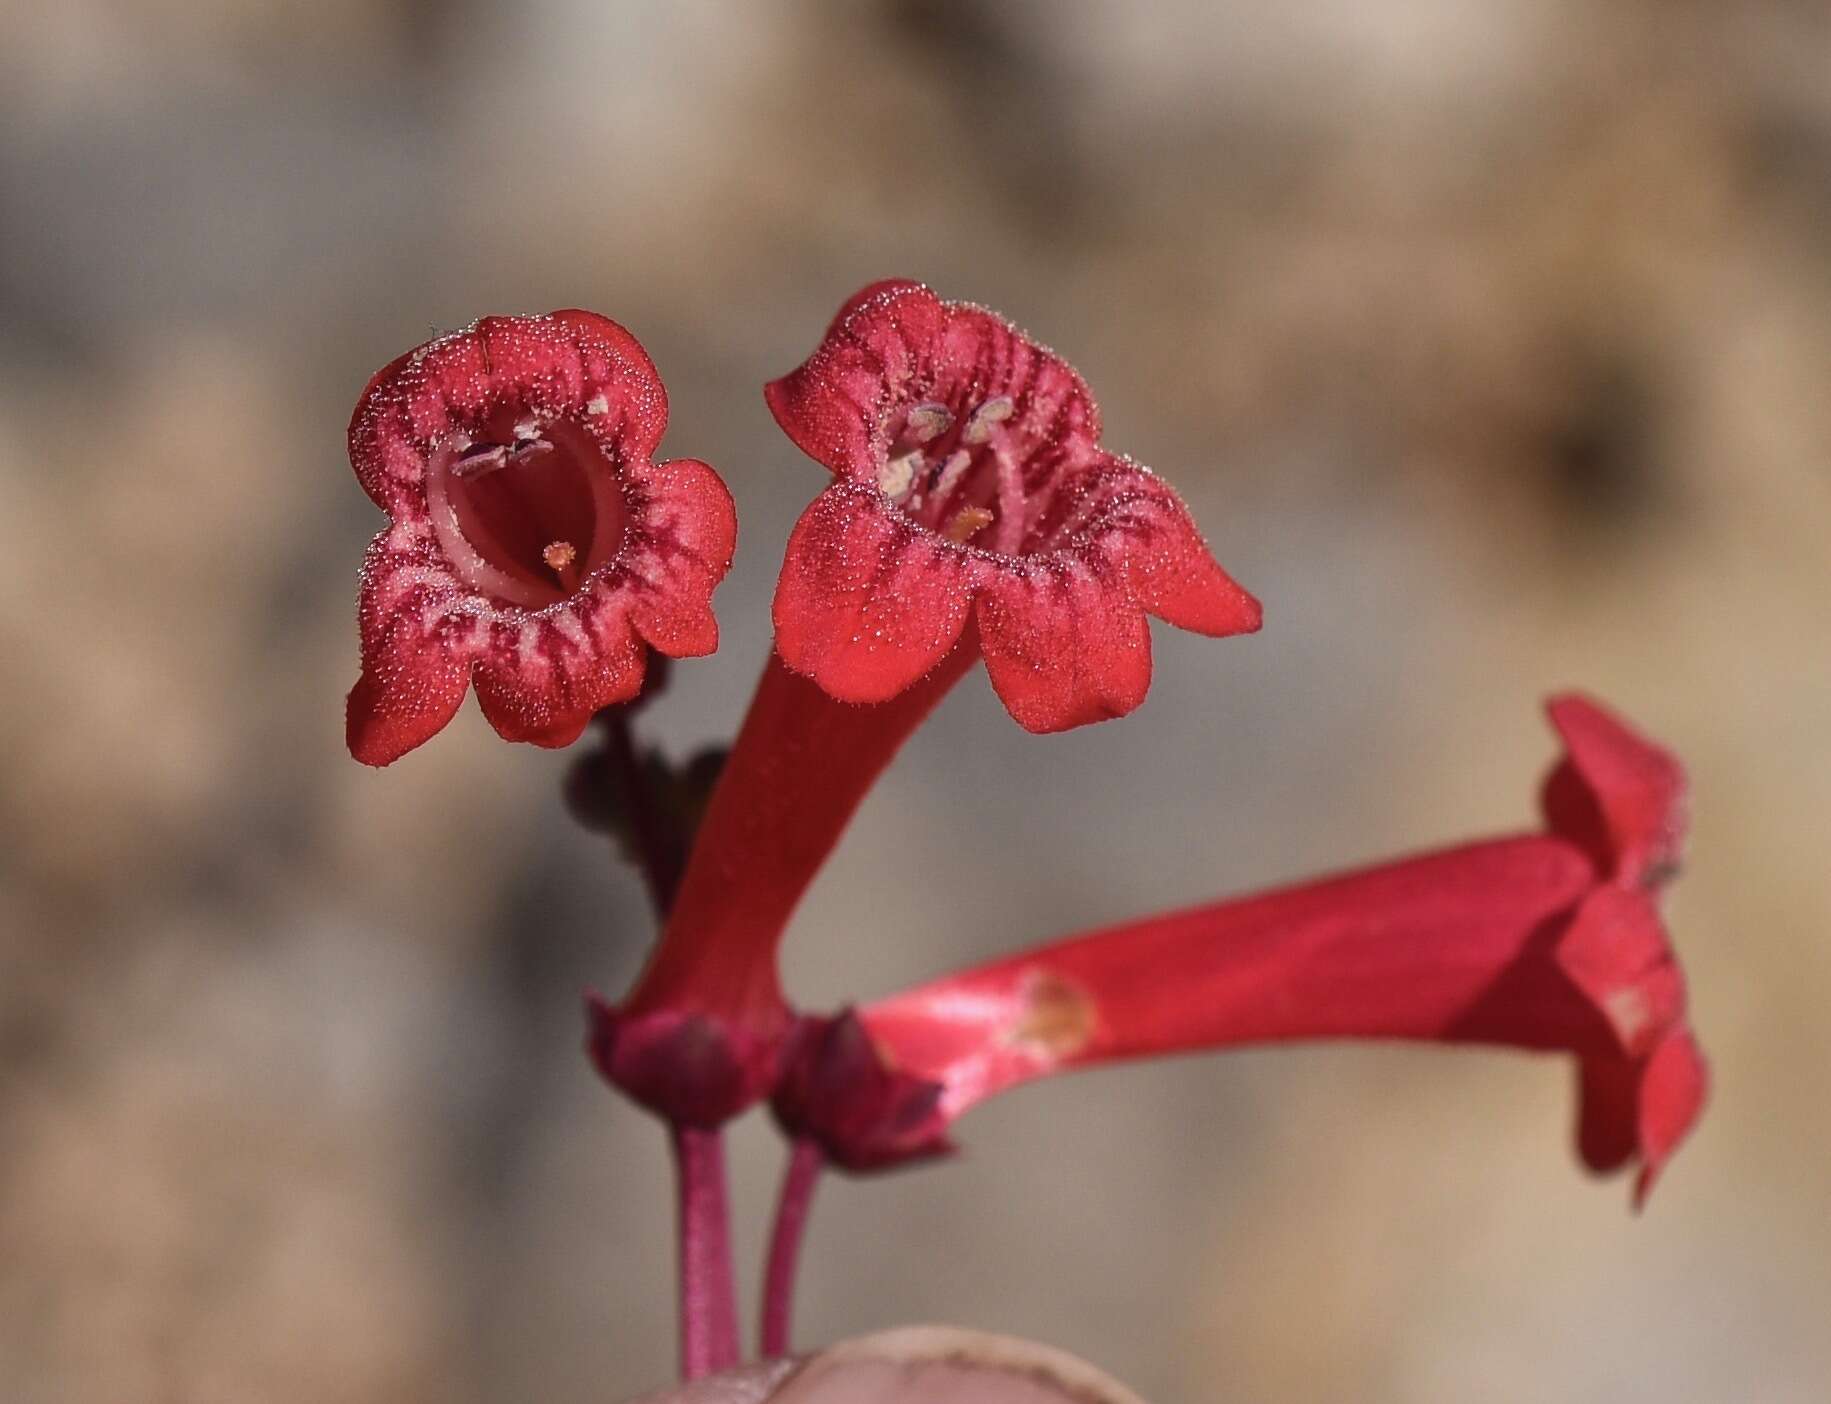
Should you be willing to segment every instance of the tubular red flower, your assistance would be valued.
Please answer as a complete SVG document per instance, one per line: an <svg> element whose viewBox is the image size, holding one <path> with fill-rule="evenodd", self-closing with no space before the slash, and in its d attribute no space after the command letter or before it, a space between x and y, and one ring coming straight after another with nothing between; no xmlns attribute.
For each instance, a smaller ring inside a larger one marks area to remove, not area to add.
<svg viewBox="0 0 1831 1404"><path fill-rule="evenodd" d="M788 919L869 788L910 735L971 662L961 653L890 701L873 707L839 703L771 657L701 825L662 938L630 994L616 1007L594 995L588 1002L590 1053L605 1078L671 1122L714 1127L770 1093L778 1075L780 1046L793 1021L778 979L777 953Z"/></svg>
<svg viewBox="0 0 1831 1404"><path fill-rule="evenodd" d="M1122 1059L1267 1042L1353 1037L1480 1043L1575 1054L1580 1072L1579 1153L1599 1173L1638 1161L1637 1203L1700 1113L1707 1071L1685 1020L1685 987L1654 906L1654 884L1670 871L1682 830L1683 776L1675 761L1590 702L1565 696L1549 708L1569 751L1547 791L1549 833L1500 838L1267 893L1131 922L1036 948L866 1006L853 1015L801 1026L776 1105L778 1118L850 1168L871 1168L944 1150L950 1122L983 1098L1043 1075Z"/></svg>
<svg viewBox="0 0 1831 1404"><path fill-rule="evenodd" d="M879 702L896 696L956 648L982 647L993 686L1013 717L1028 730L1046 733L1128 713L1142 701L1151 678L1149 615L1215 637L1257 630L1260 605L1216 564L1179 497L1147 468L1101 449L1098 409L1077 372L993 313L971 305L944 302L920 283L889 280L864 289L841 309L822 343L800 368L766 388L767 402L786 434L838 478L809 506L791 536L774 603L777 646L787 664L842 701Z"/></svg>
<svg viewBox="0 0 1831 1404"><path fill-rule="evenodd" d="M651 462L667 421L666 393L645 351L625 329L594 313L572 310L536 317L489 317L409 351L376 374L358 402L349 429L350 460L365 491L392 519L367 550L360 589L361 676L348 697L348 745L358 760L384 766L428 739L452 719L473 679L485 717L504 738L560 747L576 739L594 712L637 693L649 646L676 657L710 654L718 642L709 596L728 569L736 535L731 497L711 467L692 459Z"/></svg>

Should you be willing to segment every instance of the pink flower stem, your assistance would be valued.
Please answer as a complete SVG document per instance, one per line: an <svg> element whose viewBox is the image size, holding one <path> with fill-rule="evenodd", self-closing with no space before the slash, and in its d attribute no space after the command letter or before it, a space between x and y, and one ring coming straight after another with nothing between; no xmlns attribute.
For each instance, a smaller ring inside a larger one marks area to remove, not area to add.
<svg viewBox="0 0 1831 1404"><path fill-rule="evenodd" d="M817 1142L802 1136L794 1140L782 1179L765 1272L760 1331L760 1353L765 1360L787 1355L791 1347L791 1320L799 1255L813 1196L826 1160Z"/></svg>
<svg viewBox="0 0 1831 1404"><path fill-rule="evenodd" d="M682 1378L688 1380L737 1366L740 1353L729 1224L724 1150L721 1131L678 1125L671 1128L679 1199L679 1320Z"/></svg>

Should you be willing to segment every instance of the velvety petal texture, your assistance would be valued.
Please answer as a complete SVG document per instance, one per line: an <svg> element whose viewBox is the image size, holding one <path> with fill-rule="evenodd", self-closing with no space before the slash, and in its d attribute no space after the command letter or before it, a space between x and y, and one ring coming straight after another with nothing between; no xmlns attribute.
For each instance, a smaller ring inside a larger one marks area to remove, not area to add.
<svg viewBox="0 0 1831 1404"><path fill-rule="evenodd" d="M1529 834L1464 846L1253 896L1157 916L1050 943L868 1005L829 1026L855 1026L853 1033L800 1032L785 1080L775 1110L791 1131L816 1138L837 1164L874 1169L943 1149L951 1120L990 1095L1050 1073L1131 1058L1269 1042L1331 1038L1394 1038L1497 1045L1575 1055L1579 1072L1579 1151L1597 1172L1638 1163L1637 1199L1645 1194L1702 1109L1708 1073L1686 1022L1685 988L1651 892L1626 856L1641 851L1649 832L1676 838L1682 777L1674 762L1663 808L1647 799L1648 756L1666 756L1594 704L1572 696L1550 708L1561 734L1584 738L1564 763L1588 793L1586 814L1632 814L1616 848L1598 853L1565 833ZM874 1076L859 1069L864 1045L882 1065Z"/></svg>
<svg viewBox="0 0 1831 1404"><path fill-rule="evenodd" d="M1180 499L1147 468L1101 449L1099 412L1083 380L1065 362L983 307L944 302L920 283L891 281L869 286L847 302L810 360L765 391L784 432L840 479L809 507L792 535L775 599L776 644L785 662L839 700L867 703L893 698L966 637L983 646L993 686L1015 719L1028 730L1047 733L1127 713L1144 699L1152 670L1147 614L1216 637L1258 629L1261 607L1216 564Z"/></svg>
<svg viewBox="0 0 1831 1404"><path fill-rule="evenodd" d="M735 514L729 494L710 466L692 460L650 461L668 419L665 391L641 345L618 324L586 311L562 311L539 317L490 317L406 353L373 377L357 406L349 430L350 460L363 487L392 520L368 548L361 579L359 617L363 667L347 706L348 746L360 761L383 766L426 740L451 719L473 681L486 719L507 739L561 747L576 739L595 711L636 694L650 646L674 657L709 654L718 642L709 598L728 568L735 541Z"/></svg>

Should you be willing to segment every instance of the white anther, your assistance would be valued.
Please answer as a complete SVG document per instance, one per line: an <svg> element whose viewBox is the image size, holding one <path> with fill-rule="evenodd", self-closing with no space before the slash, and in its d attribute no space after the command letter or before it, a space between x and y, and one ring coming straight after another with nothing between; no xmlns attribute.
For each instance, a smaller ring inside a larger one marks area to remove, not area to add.
<svg viewBox="0 0 1831 1404"><path fill-rule="evenodd" d="M888 460L878 473L878 487L887 495L893 498L899 497L909 490L922 463L922 454L918 451L912 451L893 459Z"/></svg>
<svg viewBox="0 0 1831 1404"><path fill-rule="evenodd" d="M1011 418L1015 409L1013 400L1008 396L998 396L979 405L971 415L961 435L962 440L968 443L981 444L989 441L997 425Z"/></svg>
<svg viewBox="0 0 1831 1404"><path fill-rule="evenodd" d="M943 498L955 488L971 464L972 456L968 451L962 449L954 452L946 461L932 492L936 498Z"/></svg>
<svg viewBox="0 0 1831 1404"><path fill-rule="evenodd" d="M953 416L945 406L937 402L925 402L916 406L909 411L906 422L906 436L915 443L928 443L946 431L953 422Z"/></svg>
<svg viewBox="0 0 1831 1404"><path fill-rule="evenodd" d="M466 449L452 461L450 469L452 476L463 479L481 476L499 470L509 462L509 449L502 445L484 445Z"/></svg>

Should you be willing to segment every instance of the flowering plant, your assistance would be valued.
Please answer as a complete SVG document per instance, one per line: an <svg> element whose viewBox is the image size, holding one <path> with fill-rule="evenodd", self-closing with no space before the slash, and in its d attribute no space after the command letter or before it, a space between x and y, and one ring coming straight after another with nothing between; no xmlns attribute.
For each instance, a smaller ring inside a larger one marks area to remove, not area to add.
<svg viewBox="0 0 1831 1404"><path fill-rule="evenodd" d="M798 1244L821 1170L877 1171L946 1152L954 1121L977 1102L1040 1076L1115 1060L1296 1039L1388 1037L1569 1053L1578 1069L1580 1157L1599 1173L1636 1164L1639 1203L1700 1112L1707 1079L1655 899L1675 872L1684 825L1685 779L1677 761L1597 703L1571 694L1549 704L1565 752L1543 787L1545 827L1055 940L833 1015L798 1011L781 988L776 955L794 909L873 782L947 690L983 658L992 688L1022 729L1047 733L1128 714L1144 700L1152 671L1148 616L1216 638L1259 629L1260 605L1218 566L1181 500L1154 472L1103 447L1097 402L1074 369L991 312L894 280L850 298L806 362L764 392L789 439L833 473L791 532L774 599L775 645L730 753L677 770L634 744L632 716L662 689L656 654L686 659L717 647L710 600L736 544L733 504L713 469L694 460L653 461L667 416L656 369L628 331L590 312L487 319L403 355L371 379L349 427L352 466L390 523L369 548L361 589L362 674L348 698L349 748L360 761L387 765L443 728L473 682L486 718L504 738L557 747L596 734L571 774L580 818L615 830L643 872L663 931L642 973L621 999L587 998L588 1051L605 1080L661 1117L672 1134L680 1195L682 1373L691 1379L740 1360L720 1135L726 1121L767 1100L791 1147L765 1277L759 1347L766 1357L787 1353Z"/></svg>

